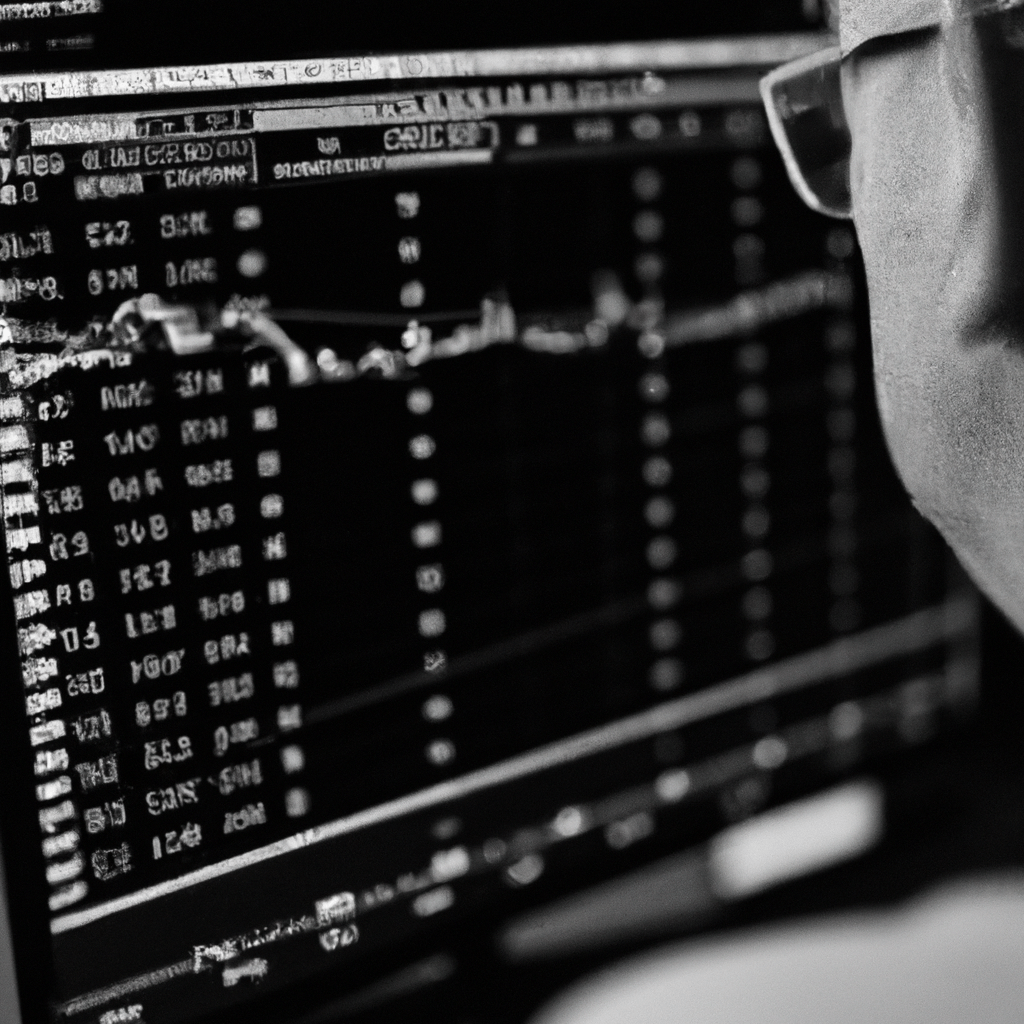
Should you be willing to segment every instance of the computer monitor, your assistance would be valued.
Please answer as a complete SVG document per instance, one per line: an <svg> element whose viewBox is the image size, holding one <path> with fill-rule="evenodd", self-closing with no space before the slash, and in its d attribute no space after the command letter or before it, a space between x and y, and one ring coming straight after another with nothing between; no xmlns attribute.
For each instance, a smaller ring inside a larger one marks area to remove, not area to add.
<svg viewBox="0 0 1024 1024"><path fill-rule="evenodd" d="M143 34L104 65L120 9L49 3L50 14L0 81L0 476L9 570L3 582L3 841L24 1019L96 1024L279 1020L284 1005L307 1011L453 934L703 841L760 811L839 785L835 798L808 804L810 845L792 865L720 854L717 885L734 894L870 847L881 829L878 792L848 779L929 739L970 710L977 694L976 597L890 470L873 405L863 288L852 231L802 209L771 146L756 87L763 71L826 42L814 4L732 17L680 13L676 35L558 38L549 44L350 50L343 34L303 35L302 54L281 56L262 25L263 54L201 65L169 60L160 31ZM74 68L53 34L62 16L98 25ZM152 16L213 48L212 36L161 9Z"/></svg>

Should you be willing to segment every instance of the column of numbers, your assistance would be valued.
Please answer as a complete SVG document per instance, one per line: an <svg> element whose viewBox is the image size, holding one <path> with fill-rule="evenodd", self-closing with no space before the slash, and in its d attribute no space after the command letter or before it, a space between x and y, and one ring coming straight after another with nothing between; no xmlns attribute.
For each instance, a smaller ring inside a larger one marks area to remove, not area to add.
<svg viewBox="0 0 1024 1024"><path fill-rule="evenodd" d="M258 404L251 410L251 427L258 444L256 467L259 484L258 512L262 527L261 555L264 572L264 599L270 615L269 634L272 661L271 674L277 700L276 727L281 739L279 754L282 769L288 781L284 796L284 811L289 818L301 818L311 810L311 797L308 789L300 783L305 766L305 754L302 745L288 735L302 726L302 706L298 698L300 679L299 667L294 655L295 625L289 613L292 586L288 571L288 546L283 524L286 511L284 497L280 492L282 457L278 442L278 408L272 404ZM261 389L270 383L270 366L264 363L253 363L248 369L248 383L255 401Z"/></svg>

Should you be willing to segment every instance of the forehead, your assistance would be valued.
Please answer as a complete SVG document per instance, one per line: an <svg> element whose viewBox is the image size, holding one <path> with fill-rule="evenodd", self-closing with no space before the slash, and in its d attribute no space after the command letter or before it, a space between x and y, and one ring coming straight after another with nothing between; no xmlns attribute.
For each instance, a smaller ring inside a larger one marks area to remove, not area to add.
<svg viewBox="0 0 1024 1024"><path fill-rule="evenodd" d="M1024 0L839 0L838 5L840 14L839 27L841 48L844 55L869 40L936 26L956 16L971 16L1009 10L1024 6Z"/></svg>

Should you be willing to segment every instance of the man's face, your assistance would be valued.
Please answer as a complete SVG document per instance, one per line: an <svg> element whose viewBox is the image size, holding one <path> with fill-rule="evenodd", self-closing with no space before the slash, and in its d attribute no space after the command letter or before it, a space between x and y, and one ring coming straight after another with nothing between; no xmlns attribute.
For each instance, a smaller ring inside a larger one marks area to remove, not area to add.
<svg viewBox="0 0 1024 1024"><path fill-rule="evenodd" d="M867 269L877 395L883 424L895 465L919 509L938 526L976 580L1024 631L1024 304L1021 300L1024 262L1024 52L1013 43L1019 19L1015 14L960 21L955 28L931 28L865 43L843 60L843 99L852 139L851 190L854 218Z"/></svg>

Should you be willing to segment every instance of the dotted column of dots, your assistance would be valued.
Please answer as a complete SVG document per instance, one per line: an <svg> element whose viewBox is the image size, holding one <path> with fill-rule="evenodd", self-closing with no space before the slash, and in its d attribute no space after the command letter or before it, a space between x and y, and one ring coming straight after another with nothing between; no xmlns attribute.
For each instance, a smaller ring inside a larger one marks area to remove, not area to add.
<svg viewBox="0 0 1024 1024"><path fill-rule="evenodd" d="M424 642L423 671L442 677L447 670L448 654L442 643L448 622L441 598L445 582L445 569L442 561L433 556L444 538L441 521L429 515L439 496L439 483L430 470L437 442L429 432L417 430L409 440L409 453L418 465L411 484L410 497L423 516L413 527L411 539L418 556L414 582L425 604L418 613L417 630ZM420 212L421 200L418 192L404 191L395 194L396 213L400 221L407 222L397 244L397 254L402 266L413 270L423 254L421 236L413 230ZM427 388L415 384L407 392L406 399L408 411L421 422L417 426L428 427L435 395ZM432 726L438 726L452 716L454 708L451 698L444 692L433 692L421 705L421 715ZM424 752L428 762L438 767L451 763L456 754L455 745L447 736L436 736L428 742ZM400 286L399 301L403 308L413 310L423 305L426 297L425 286L418 277L410 277ZM414 320L402 340L415 345L420 332Z"/></svg>
<svg viewBox="0 0 1024 1024"><path fill-rule="evenodd" d="M269 261L264 248L259 245L259 232L263 224L262 208L256 204L237 207L234 211L232 225L235 231L243 234L247 246L238 256L236 262L236 270L242 278L253 281L264 276L269 268Z"/></svg>
<svg viewBox="0 0 1024 1024"><path fill-rule="evenodd" d="M665 340L654 328L648 328L641 332L637 342L640 354L646 362L638 381L639 392L647 408L640 421L640 438L645 451L641 471L645 494L643 512L649 535L645 553L650 573L646 597L651 611L647 639L650 655L648 682L652 688L664 693L678 688L684 679L684 664L678 653L684 638L683 626L673 612L681 597L680 584L670 573L678 554L677 543L670 532L676 517L676 506L667 491L675 470L666 450L673 429L665 406L671 390L664 359ZM632 220L632 229L638 248L633 270L645 293L645 299L660 303L660 283L666 267L659 246L665 231L664 216L657 204L664 191L664 177L655 167L641 167L633 174L632 189L636 205Z"/></svg>
<svg viewBox="0 0 1024 1024"><path fill-rule="evenodd" d="M857 543L856 520L858 505L856 485L856 414L854 406L857 378L853 355L856 342L856 329L849 317L834 316L826 327L826 344L829 358L825 378L828 399L826 426L829 439L827 470L829 481L828 585L830 593L829 624L833 632L842 633L855 629L860 623L862 612L858 597L860 582L857 564ZM826 252L833 269L845 271L854 250L853 235L847 228L835 228L826 237Z"/></svg>
<svg viewBox="0 0 1024 1024"><path fill-rule="evenodd" d="M769 582L773 568L773 560L767 544L772 522L767 504L771 481L766 459L770 442L769 430L763 422L769 407L769 395L764 379L769 359L768 347L754 337L740 344L736 351L737 403L742 422L738 438L738 448L741 461L739 484L743 501L739 525L744 551L741 560L741 571L746 584L739 608L744 625L744 652L751 661L764 661L775 652L775 638L771 626L773 597ZM763 178L763 168L755 157L743 156L734 160L730 168L730 177L735 193L730 205L730 217L736 233L733 244L734 276L738 287L750 286L762 280L764 272L765 243L759 232L764 213L763 204L758 194Z"/></svg>
<svg viewBox="0 0 1024 1024"><path fill-rule="evenodd" d="M399 301L402 309L415 310L424 304L426 296L425 286L415 274L415 267L422 255L422 246L421 239L415 231L415 223L410 223L402 226L408 229L399 239L397 245L398 256L403 267L407 267L411 275L404 280L399 289ZM395 194L396 214L401 221L413 222L419 217L421 202L419 193L414 191L402 191Z"/></svg>
<svg viewBox="0 0 1024 1024"><path fill-rule="evenodd" d="M425 516L413 526L411 540L418 556L415 574L415 583L423 603L417 619L418 633L424 642L423 667L426 672L440 676L445 674L448 662L447 652L442 645L448 622L442 601L445 578L444 563L435 556L443 538L442 524L439 519L430 517L430 512L439 495L439 485L431 471L431 463L436 451L436 442L431 434L421 431L410 437L409 452L417 464L410 490L412 501ZM417 427L427 427L435 398L429 389L417 385L409 388L406 396L407 408L414 417L423 418ZM451 717L454 707L451 698L443 692L434 692L424 702L420 710L424 719L432 725L438 725ZM455 747L450 739L440 736L431 740L426 747L425 755L430 764L441 767L454 759Z"/></svg>
<svg viewBox="0 0 1024 1024"><path fill-rule="evenodd" d="M661 172L653 167L646 166L638 169L633 175L632 189L636 205L632 219L632 231L637 247L633 270L636 278L644 290L645 298L659 298L661 282L665 271L665 259L661 246L665 230L664 214L657 204L664 191L664 178ZM660 132L660 122L652 121L657 126Z"/></svg>
<svg viewBox="0 0 1024 1024"><path fill-rule="evenodd" d="M259 515L265 526L260 555L268 574L266 597L268 609L271 613L270 638L273 651L272 680L280 701L275 715L278 734L283 736L300 728L302 723L302 707L295 699L299 681L299 670L291 649L295 638L294 621L286 615L291 596L291 585L288 573L288 553L286 533L280 528L285 509L285 499L278 489L278 481L282 468L281 450L276 446L278 422L277 406L266 404L253 408L251 426L260 444L256 459L257 474L263 491L258 500ZM284 811L289 818L302 817L310 811L311 801L309 790L300 785L289 785L284 794ZM299 743L286 743L278 750L282 768L287 777L301 774L305 766L304 750ZM266 364L256 363L249 368L248 385L252 390L269 385L269 370Z"/></svg>

